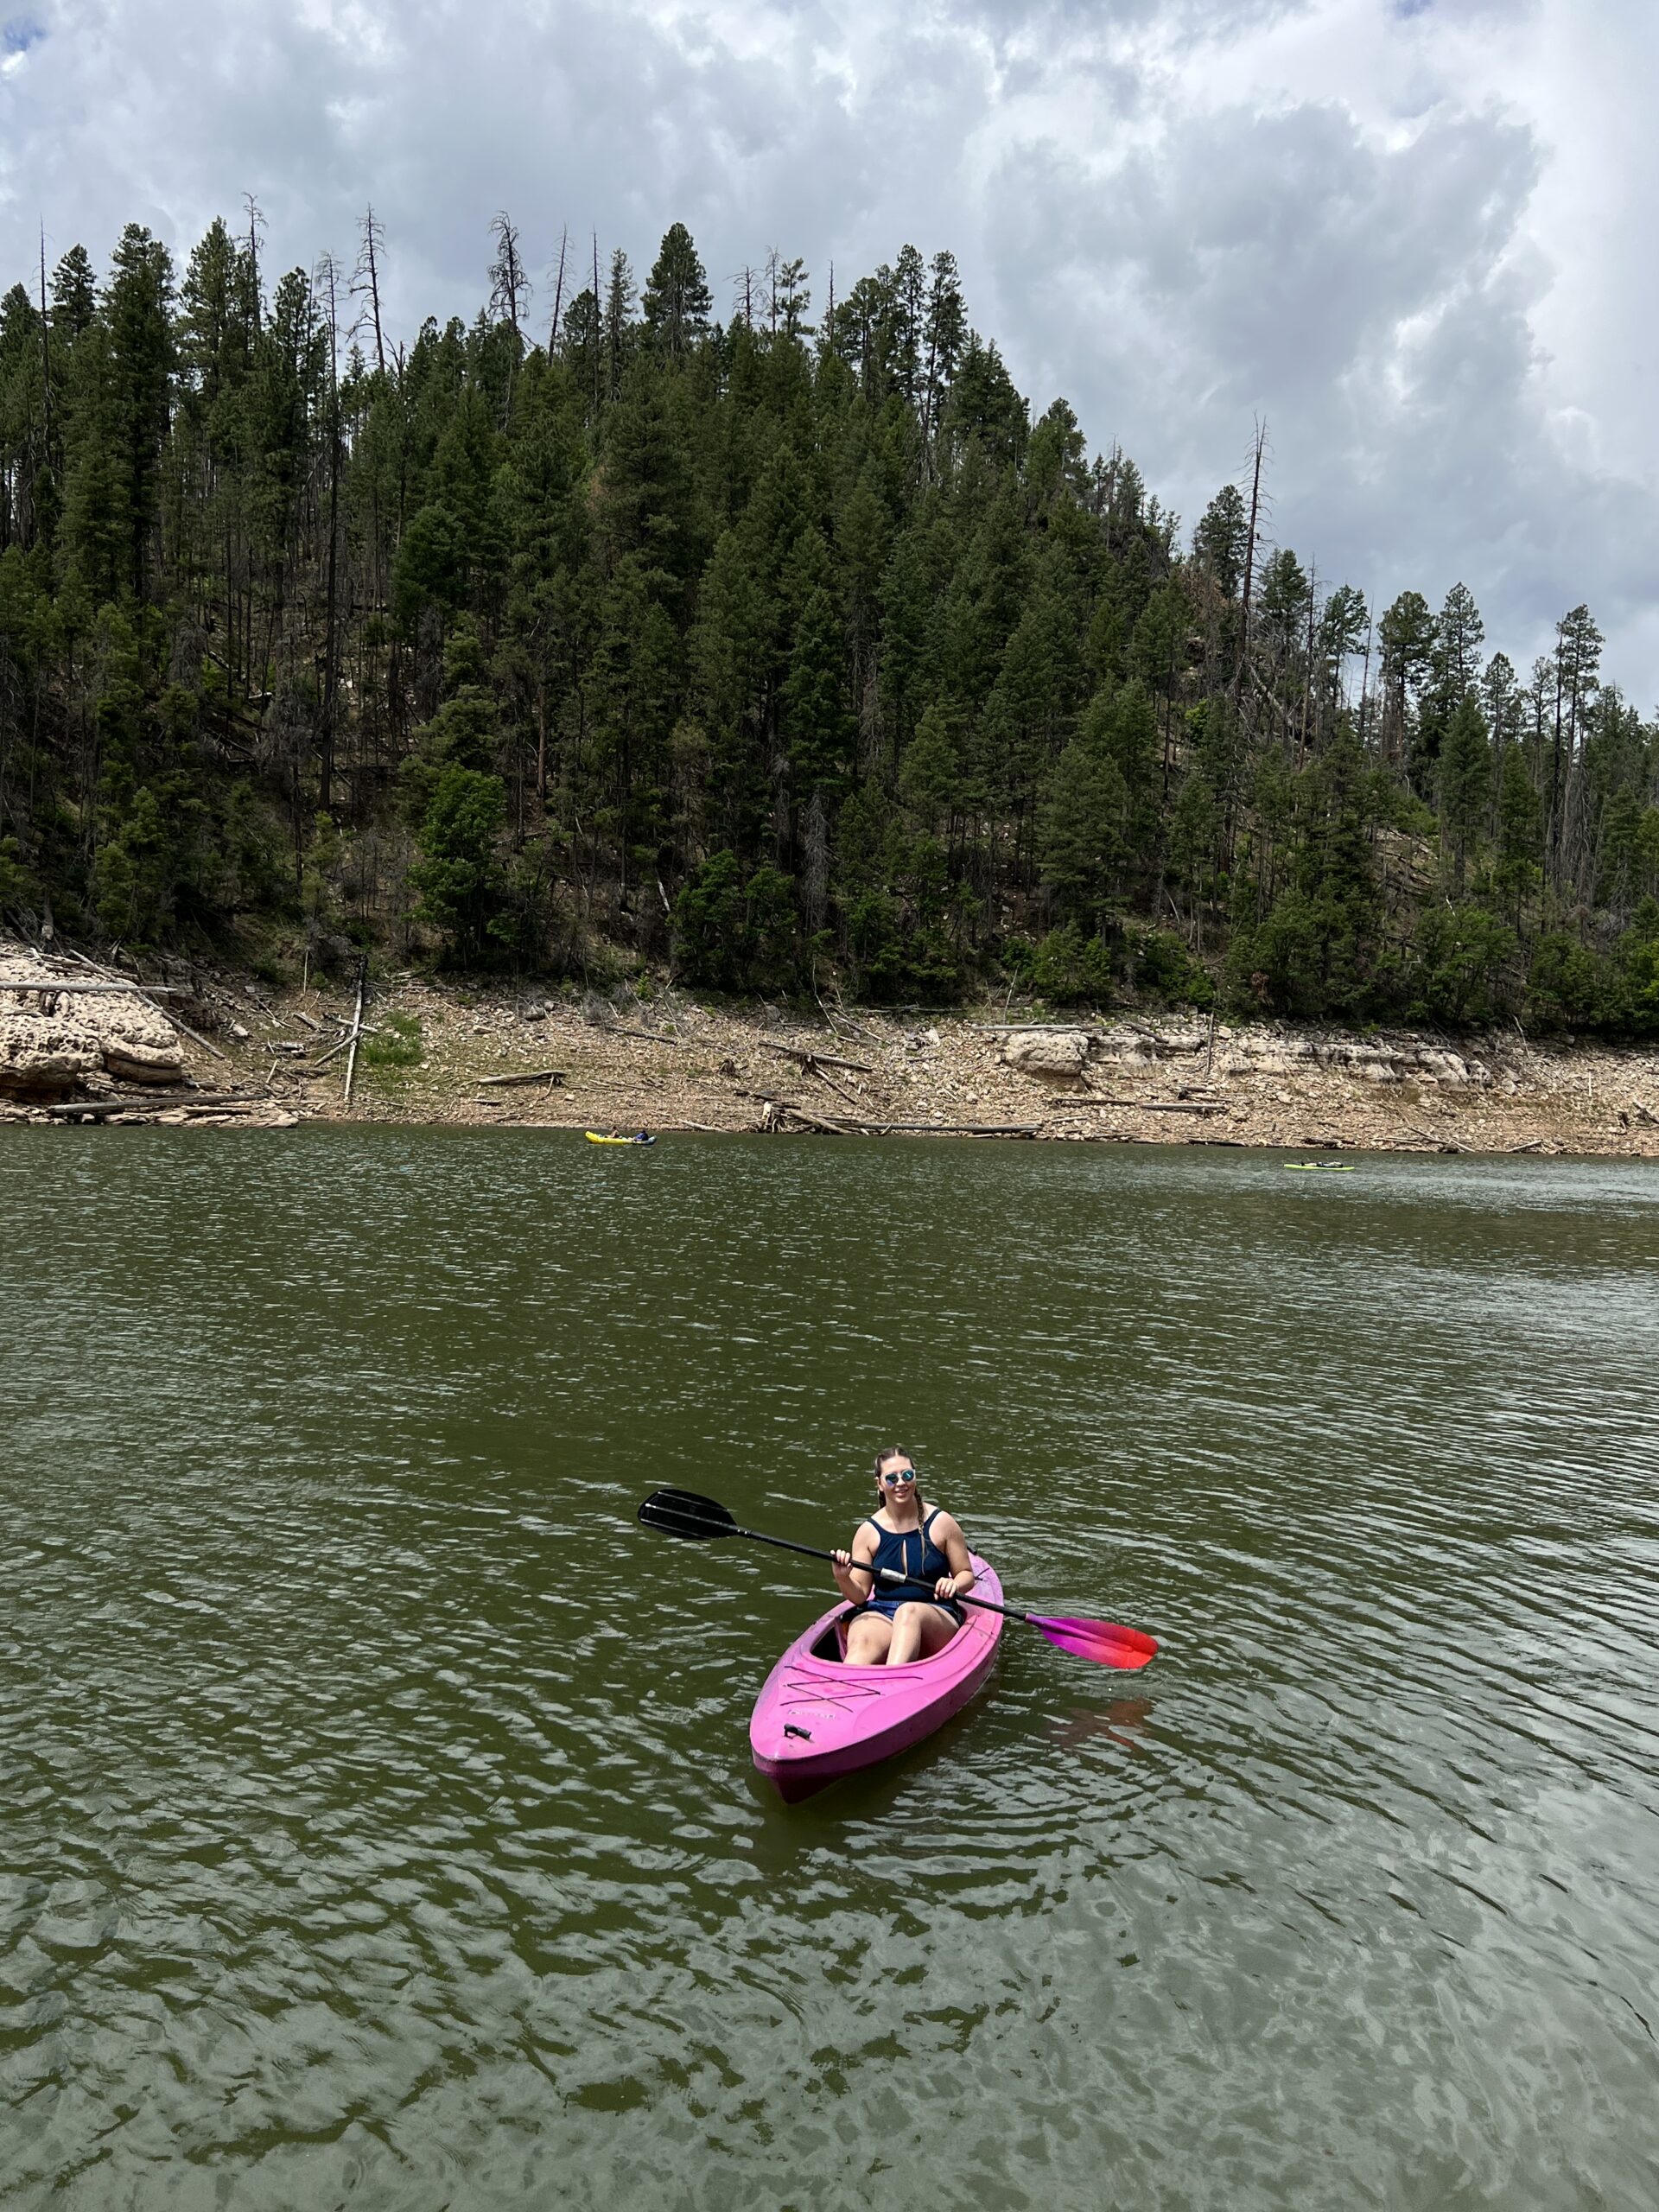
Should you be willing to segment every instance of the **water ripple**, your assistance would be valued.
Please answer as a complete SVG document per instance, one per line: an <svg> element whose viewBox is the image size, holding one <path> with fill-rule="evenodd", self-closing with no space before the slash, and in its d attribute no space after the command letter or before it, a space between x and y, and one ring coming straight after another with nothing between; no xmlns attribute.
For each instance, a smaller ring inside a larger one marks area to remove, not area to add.
<svg viewBox="0 0 1659 2212"><path fill-rule="evenodd" d="M683 1141L620 1160L549 1135L305 1129L290 1135L3 1131L0 1685L0 2201L92 2206L849 2206L890 2185L928 2202L1040 2207L1110 2201L1236 2211L1334 2202L1369 2207L1649 2207L1659 2196L1659 1744L1654 1653L1659 1636L1659 1188L1649 1170L1596 1164L1376 1160L1345 1179L1286 1179L1273 1155ZM1084 1668L1011 1628L991 1693L906 1759L785 1812L747 1770L745 1719L769 1661L823 1596L811 1562L645 1538L632 1504L662 1480L729 1497L750 1522L823 1544L851 1529L873 1442L899 1434L1023 1603L1137 1621L1165 1639L1159 1666L1132 1679Z"/></svg>

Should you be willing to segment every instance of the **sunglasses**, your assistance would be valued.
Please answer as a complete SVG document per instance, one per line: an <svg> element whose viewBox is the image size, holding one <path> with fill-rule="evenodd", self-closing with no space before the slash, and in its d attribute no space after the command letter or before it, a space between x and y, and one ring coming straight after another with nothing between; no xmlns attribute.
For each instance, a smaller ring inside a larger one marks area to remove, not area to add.
<svg viewBox="0 0 1659 2212"><path fill-rule="evenodd" d="M894 1486L915 1482L918 1478L916 1471L912 1469L901 1471L880 1473L878 1479L883 1485Z"/></svg>

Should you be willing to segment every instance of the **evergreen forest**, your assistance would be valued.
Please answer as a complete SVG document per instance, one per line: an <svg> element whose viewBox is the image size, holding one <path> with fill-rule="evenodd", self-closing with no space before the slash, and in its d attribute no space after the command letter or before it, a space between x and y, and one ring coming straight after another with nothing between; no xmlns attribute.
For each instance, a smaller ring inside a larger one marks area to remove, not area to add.
<svg viewBox="0 0 1659 2212"><path fill-rule="evenodd" d="M128 226L102 276L79 245L0 299L0 921L109 947L226 950L276 976L341 967L364 950L464 972L609 980L645 969L706 989L936 1006L1014 986L1056 1003L1185 1003L1307 1018L1659 1031L1659 735L1601 672L1601 635L1580 605L1524 673L1488 643L1474 594L1459 583L1437 609L1413 589L1381 609L1268 537L1260 434L1252 462L1185 528L1120 449L1093 454L1064 399L1034 417L994 343L973 328L953 256L916 251L842 285L774 252L719 302L685 226L672 226L642 283L625 254L564 244L532 284L518 227L498 215L480 251L482 311L397 343L380 313L388 241L370 213L355 262L271 273L253 206L208 231L181 268L143 227Z"/></svg>

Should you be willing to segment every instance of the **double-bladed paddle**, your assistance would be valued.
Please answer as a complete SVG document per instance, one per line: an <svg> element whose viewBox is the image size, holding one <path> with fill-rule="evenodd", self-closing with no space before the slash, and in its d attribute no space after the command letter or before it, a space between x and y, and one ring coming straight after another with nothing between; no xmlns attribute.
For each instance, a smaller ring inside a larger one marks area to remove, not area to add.
<svg viewBox="0 0 1659 2212"><path fill-rule="evenodd" d="M1140 1630L1110 1623L1067 1617L1050 1617L1020 1610L969 1595L962 1595L955 1602L993 1611L1035 1628L1051 1644L1077 1656L1125 1671L1143 1668L1158 1651L1157 1640ZM678 1488L656 1490L639 1505L638 1517L644 1525L691 1541L740 1537L833 1563L832 1553L741 1527L728 1510L716 1501ZM918 1578L861 1565L855 1569L887 1584L932 1589L933 1586Z"/></svg>

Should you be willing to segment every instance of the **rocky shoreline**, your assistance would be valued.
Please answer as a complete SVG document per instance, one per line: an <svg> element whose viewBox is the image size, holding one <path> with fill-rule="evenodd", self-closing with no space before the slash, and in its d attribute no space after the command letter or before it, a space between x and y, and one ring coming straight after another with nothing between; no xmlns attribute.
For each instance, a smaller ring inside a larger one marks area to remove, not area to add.
<svg viewBox="0 0 1659 2212"><path fill-rule="evenodd" d="M315 1119L520 1127L854 1135L899 1134L1351 1150L1659 1157L1659 1048L1532 1040L1516 1031L1473 1039L1145 1014L1068 1021L1041 1010L897 1014L708 1006L674 991L601 997L438 985L408 974L378 980L360 1006L352 985L280 993L245 976L179 967L139 982L111 966L0 945L0 1120L120 1127L150 1123L284 1128Z"/></svg>

